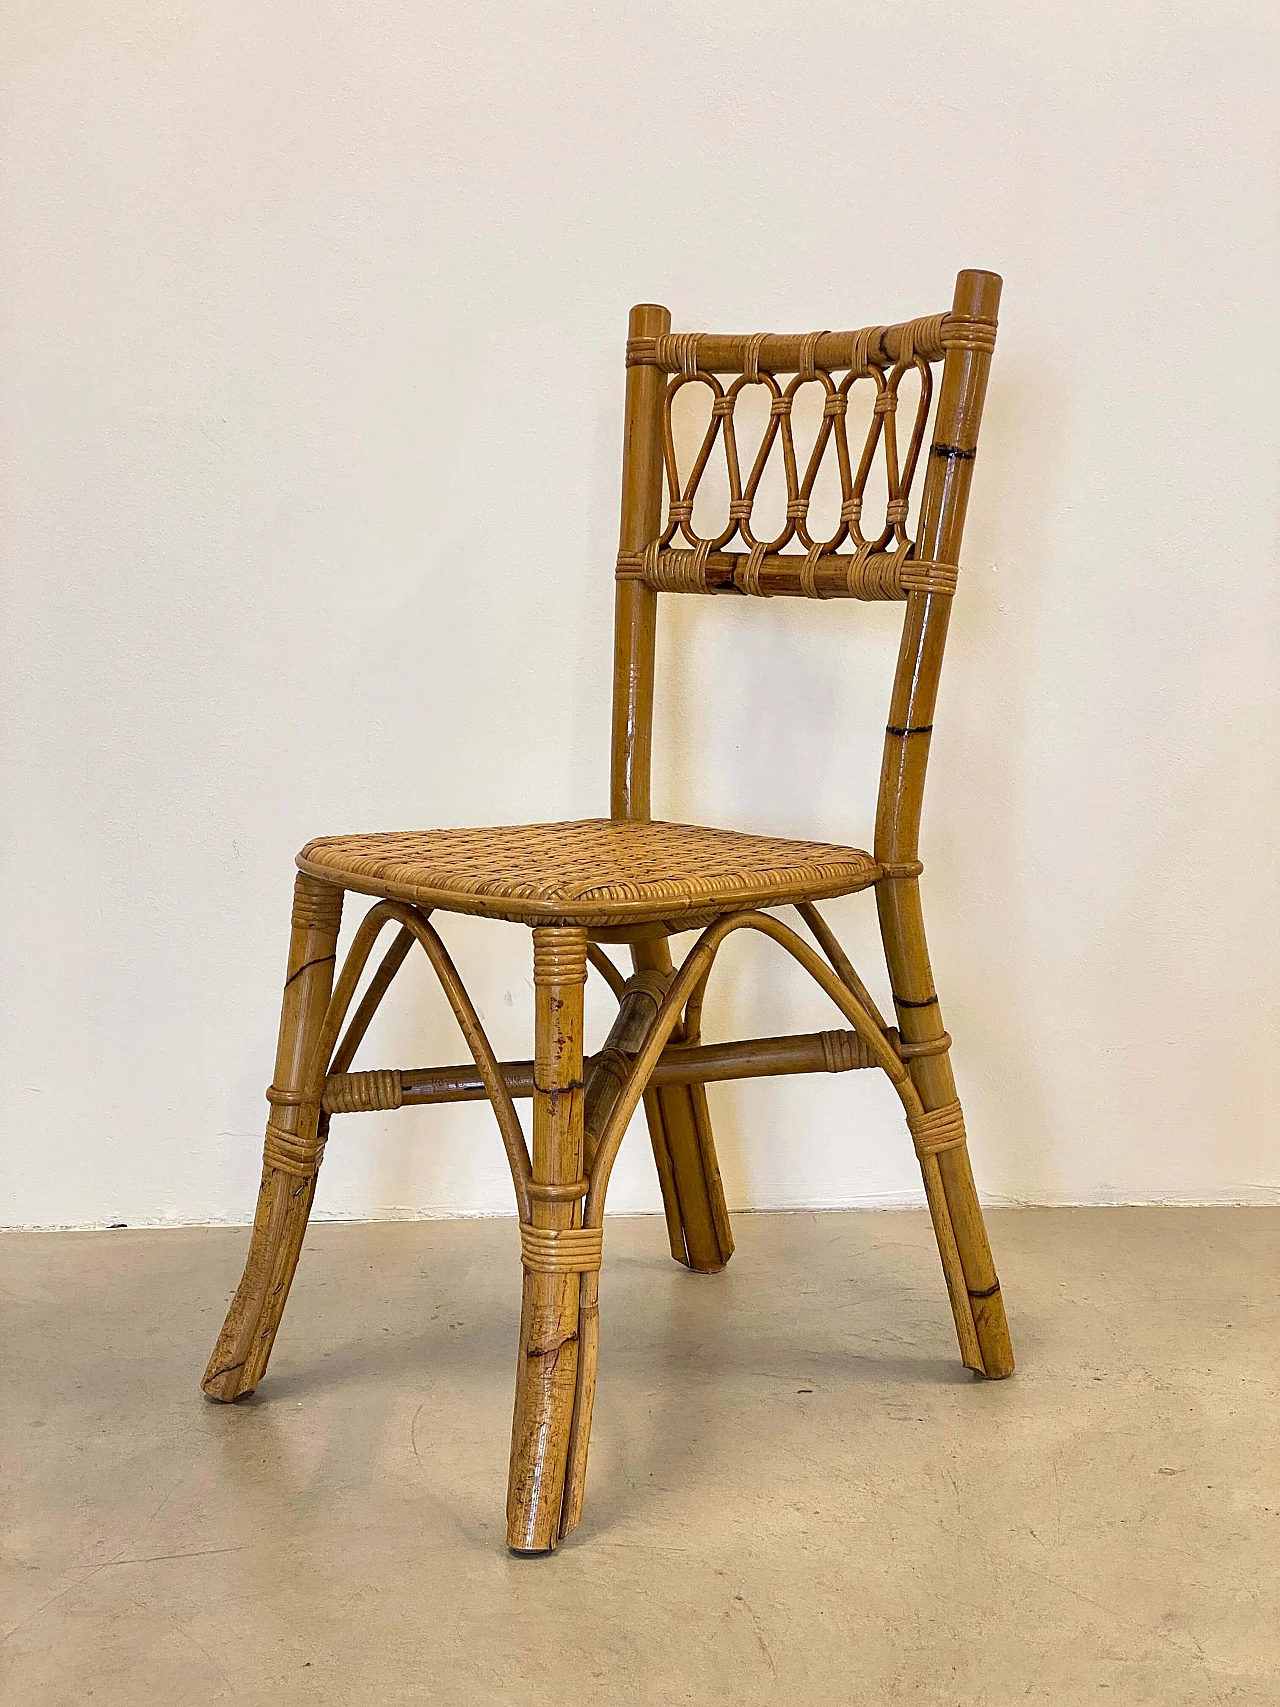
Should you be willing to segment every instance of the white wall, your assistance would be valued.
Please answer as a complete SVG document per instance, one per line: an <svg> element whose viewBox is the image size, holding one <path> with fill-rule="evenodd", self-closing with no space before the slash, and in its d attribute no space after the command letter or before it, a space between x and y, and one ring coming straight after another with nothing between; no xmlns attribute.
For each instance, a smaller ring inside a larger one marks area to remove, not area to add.
<svg viewBox="0 0 1280 1707"><path fill-rule="evenodd" d="M627 305L666 301L679 327L808 330L943 309L959 265L1002 271L1006 298L925 808L926 906L981 1187L990 1199L1278 1201L1277 446L1277 15L1272 4L768 4L439 6L335 0L32 0L7 8L4 317L9 516L4 621L4 1222L48 1224L239 1220L251 1213L296 847L318 832L586 815L607 809L608 669ZM656 807L670 816L860 841L867 837L898 610L667 601ZM910 1201L916 1170L888 1089L868 1076L729 1088L713 1094L730 1197L739 1206ZM321 1181L320 1214L366 1216L508 1210L511 1196L488 1110L475 1106L339 1122ZM459 919L446 930L501 1051L527 1054L532 1014L528 936L518 928ZM709 1035L832 1023L762 943L729 948ZM445 1006L419 970L373 1042L370 1063L464 1059ZM616 1208L657 1206L647 1145L637 1129L615 1177ZM830 911L871 966L873 903L856 897Z"/></svg>

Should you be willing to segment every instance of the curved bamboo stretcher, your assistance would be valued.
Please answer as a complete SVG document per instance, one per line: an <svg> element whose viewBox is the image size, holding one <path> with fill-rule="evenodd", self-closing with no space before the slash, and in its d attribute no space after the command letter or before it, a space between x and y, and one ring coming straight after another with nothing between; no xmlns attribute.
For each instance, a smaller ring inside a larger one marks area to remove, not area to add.
<svg viewBox="0 0 1280 1707"><path fill-rule="evenodd" d="M298 1260L332 1115L486 1096L494 1108L517 1199L524 1284L508 1500L508 1545L518 1553L550 1552L581 1516L599 1341L599 1277L607 1185L627 1124L643 1100L676 1259L705 1272L723 1267L733 1250L704 1085L719 1079L878 1067L897 1090L919 1161L964 1365L995 1378L1014 1369L1004 1310L969 1165L965 1128L924 937L917 838L930 731L1001 289L995 274L961 272L950 313L852 333L735 337L670 333L667 310L641 305L630 319L621 541L617 569L611 819L565 824L330 837L309 844L298 857L290 949L257 1212L245 1271L204 1378L204 1392L224 1401L252 1392L264 1374ZM873 852L651 821L649 787L657 594L661 592L903 600L906 612L885 740ZM739 929L765 935L804 968L835 1005L846 1026L821 1033L703 1045L700 1014L719 948ZM536 1047L532 1061L499 1063L431 916L442 910L515 920L532 927ZM426 952L470 1050L471 1064L444 1068L351 1070L370 1023L416 942ZM817 908L817 900L874 888L898 1024L887 1023ZM707 391L707 426L687 474L680 469L671 405L690 384ZM619 1009L602 1049L584 1055L583 992L590 965L610 985ZM694 531L694 500L717 443L724 453L729 501L718 532ZM772 456L780 456L788 495L784 526L767 540L751 529L762 476ZM769 420L745 477L733 422L738 399L749 386L768 394ZM808 528L814 482L832 453L843 493L838 528L824 539ZM791 409L804 385L821 388L822 419L802 473ZM379 896L358 927L334 983L344 892ZM889 494L881 528L862 528L867 476L879 458ZM846 426L856 382L873 387L868 433L855 458ZM917 376L913 423L902 444L896 426L901 380ZM352 1012L356 991L387 925L399 927ZM795 906L817 948L767 910ZM677 969L668 938L695 928L701 933ZM913 478L926 466L915 537L908 532ZM624 975L601 944L627 943L634 971ZM531 1145L515 1108L517 1097L533 1098Z"/></svg>

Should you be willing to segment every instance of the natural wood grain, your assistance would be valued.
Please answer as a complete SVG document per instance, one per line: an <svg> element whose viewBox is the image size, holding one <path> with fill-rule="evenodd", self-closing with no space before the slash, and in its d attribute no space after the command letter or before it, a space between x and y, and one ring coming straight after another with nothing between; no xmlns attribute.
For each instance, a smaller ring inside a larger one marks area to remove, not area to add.
<svg viewBox="0 0 1280 1707"><path fill-rule="evenodd" d="M555 1273L531 1272L526 1264L523 1287L521 1327L507 1512L507 1541L513 1552L549 1552L559 1541L563 1489L577 1384L580 1273L568 1268ZM531 1222L534 1228L559 1231L581 1225L581 1201L547 1198L539 1187L572 1185L583 1177L583 993L586 977L586 934L578 927L540 929L534 932L535 1042Z"/></svg>
<svg viewBox="0 0 1280 1707"><path fill-rule="evenodd" d="M293 917L274 1076L268 1098L271 1105L260 1188L246 1267L202 1380L206 1395L227 1402L253 1392L266 1369L295 1271L311 1207L328 1122L318 1102L304 1100L310 1058L325 1020L333 982L343 891L299 872L295 878Z"/></svg>

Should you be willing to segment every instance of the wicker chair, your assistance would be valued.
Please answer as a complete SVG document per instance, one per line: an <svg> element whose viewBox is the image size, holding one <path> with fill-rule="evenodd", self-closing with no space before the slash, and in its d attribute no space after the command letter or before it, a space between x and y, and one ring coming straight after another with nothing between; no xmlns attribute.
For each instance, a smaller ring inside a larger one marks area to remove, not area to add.
<svg viewBox="0 0 1280 1707"><path fill-rule="evenodd" d="M336 836L310 842L298 856L289 958L257 1210L246 1268L203 1381L205 1394L228 1402L253 1391L264 1374L295 1270L332 1115L488 1096L496 1115L514 1181L524 1274L508 1501L508 1546L517 1553L547 1553L580 1519L596 1373L603 1216L610 1173L631 1115L643 1098L675 1257L697 1271L722 1268L733 1250L704 1087L709 1080L880 1067L898 1092L921 1168L964 1365L989 1378L1010 1374L1013 1360L1001 1297L977 1199L922 919L917 834L935 700L996 324L1000 278L969 270L959 275L951 311L891 326L805 336L672 334L665 308L636 306L629 323L620 554L617 563L611 818L511 828ZM902 600L906 612L885 741L873 852L650 820L650 763L658 593ZM763 932L812 974L846 1022L830 1032L703 1045L699 1021L708 977L720 943L739 928ZM531 926L537 1033L533 1061L498 1063L430 914L457 911ZM474 1066L353 1072L352 1061L373 1016L415 941L423 946L458 1020ZM818 900L874 888L898 1024L889 1026L815 906ZM703 387L710 410L701 447L682 476L671 423L673 399L687 386ZM584 1058L582 993L590 964L619 998L617 1017L600 1052ZM768 459L780 452L787 487L786 526L770 541L752 532L753 508ZM834 444L843 501L836 533L815 539L807 524L815 478ZM694 496L718 442L730 498L718 533L694 532ZM768 394L769 422L745 477L733 428L737 401L752 386ZM800 387L821 386L823 415L806 468L798 465L790 411ZM334 979L344 891L375 896ZM874 387L866 443L850 449L846 416L852 386ZM882 527L863 529L868 472L879 457L889 495ZM896 431L899 383L913 372L919 389L909 436ZM348 1022L356 987L385 926L397 932ZM817 947L764 910L794 906ZM673 969L668 937L701 931L678 970ZM625 977L601 944L628 944L635 972ZM914 540L908 531L913 476L925 467ZM531 1156L513 1103L533 1098ZM932 364L943 363L935 408Z"/></svg>

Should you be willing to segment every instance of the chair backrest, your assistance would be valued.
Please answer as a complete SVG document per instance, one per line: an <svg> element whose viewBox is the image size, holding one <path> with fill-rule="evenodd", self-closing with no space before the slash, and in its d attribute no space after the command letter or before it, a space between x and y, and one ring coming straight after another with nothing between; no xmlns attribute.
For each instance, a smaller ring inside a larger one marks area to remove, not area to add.
<svg viewBox="0 0 1280 1707"><path fill-rule="evenodd" d="M611 809L615 819L649 818L657 593L905 600L906 612L887 728L876 822L875 856L903 879L918 874L917 838L929 737L996 325L1001 279L988 271L960 272L950 312L854 332L740 336L671 332L667 309L639 304L630 315L620 548L617 567ZM709 421L687 473L680 470L671 410L676 397L691 384L705 387ZM739 454L734 413L745 392L759 386L769 395L770 417L748 468ZM771 539L753 529L764 471L778 457L786 483L786 520ZM825 458L838 465L841 501L838 526L824 538L809 528L811 501ZM792 405L804 385L820 386L824 405L810 454L801 468L792 425ZM724 460L725 511L700 533L694 527L694 503L717 447ZM862 446L849 444L848 411L852 387L864 380L874 389L869 426ZM868 477L879 461L887 495L883 525L863 530ZM897 420L899 388L908 373L919 388L909 434ZM943 365L928 456L922 455L938 361ZM925 473L912 536L912 488L921 463Z"/></svg>

